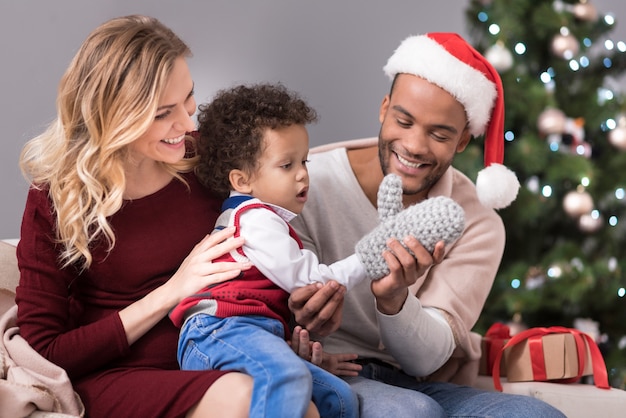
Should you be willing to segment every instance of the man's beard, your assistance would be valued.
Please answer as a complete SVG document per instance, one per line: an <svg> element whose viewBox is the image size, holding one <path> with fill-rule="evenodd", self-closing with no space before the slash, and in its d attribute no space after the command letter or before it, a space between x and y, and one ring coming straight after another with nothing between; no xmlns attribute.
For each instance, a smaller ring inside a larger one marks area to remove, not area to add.
<svg viewBox="0 0 626 418"><path fill-rule="evenodd" d="M432 166L436 168L430 171L422 181L418 187L412 189L408 189L403 180L403 195L410 196L419 194L429 190L438 182L452 162L452 159L443 165L438 164ZM390 172L389 168L390 164L389 162L391 155L395 153L390 146L390 142L383 140L379 132L379 140L378 149L379 159L383 174L386 175Z"/></svg>

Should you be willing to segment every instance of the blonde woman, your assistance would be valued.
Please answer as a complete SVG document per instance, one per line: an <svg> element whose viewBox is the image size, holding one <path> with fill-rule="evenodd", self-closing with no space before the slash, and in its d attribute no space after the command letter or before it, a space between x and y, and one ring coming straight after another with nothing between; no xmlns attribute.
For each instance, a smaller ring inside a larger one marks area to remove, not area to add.
<svg viewBox="0 0 626 418"><path fill-rule="evenodd" d="M243 244L238 239L219 244L233 233L230 229L208 238L218 214L220 201L198 183L193 170L195 159L189 156L187 132L196 129L191 118L196 109L192 79L185 59L191 55L185 43L156 19L142 16L127 16L107 21L89 34L61 80L57 99L58 117L44 133L25 144L19 163L31 184L24 213L18 255L21 278L17 293L19 333L41 354L66 370L90 418L121 416L158 417L248 416L252 379L241 373L214 371L179 371L176 358L177 330L166 315L179 301L207 286L231 279L250 266L244 263L211 263L215 258Z"/></svg>

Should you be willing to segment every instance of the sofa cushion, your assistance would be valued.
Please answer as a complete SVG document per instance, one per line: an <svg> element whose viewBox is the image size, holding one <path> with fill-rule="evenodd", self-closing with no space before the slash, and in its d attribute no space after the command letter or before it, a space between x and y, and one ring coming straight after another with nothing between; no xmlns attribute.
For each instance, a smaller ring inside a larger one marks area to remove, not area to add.
<svg viewBox="0 0 626 418"><path fill-rule="evenodd" d="M19 271L17 265L16 250L16 246L0 240L0 289L4 289L15 292L19 279Z"/></svg>

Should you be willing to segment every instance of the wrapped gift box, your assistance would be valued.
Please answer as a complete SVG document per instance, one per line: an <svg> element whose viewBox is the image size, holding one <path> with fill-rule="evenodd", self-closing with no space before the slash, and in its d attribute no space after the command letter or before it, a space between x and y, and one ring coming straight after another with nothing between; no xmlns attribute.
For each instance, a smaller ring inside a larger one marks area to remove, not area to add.
<svg viewBox="0 0 626 418"><path fill-rule="evenodd" d="M510 330L508 326L500 323L496 323L491 326L481 341L481 350L482 352L479 364L479 375L484 375L491 376L494 362L499 353L510 338ZM500 376L506 376L506 367L505 360L506 354L505 352L500 361Z"/></svg>
<svg viewBox="0 0 626 418"><path fill-rule="evenodd" d="M495 332L485 334L486 339L492 339L485 344L489 350L483 353L485 367L491 368L495 389L502 390L500 376L506 376L508 382L525 381L551 381L565 383L578 382L582 376L593 375L595 385L604 389L609 389L605 363L597 346L590 336L575 329L560 327L550 327L548 328L532 328L521 332L507 339L504 338L504 330L499 328L499 339L505 339L504 345L498 342L499 352L492 343ZM495 350L496 356L492 357Z"/></svg>
<svg viewBox="0 0 626 418"><path fill-rule="evenodd" d="M538 372L543 380L558 380L579 377L579 362L577 346L574 335L569 333L561 333L557 334L550 334L542 336L532 337L506 349L502 358L507 372L500 376L506 376L509 382L539 380L535 377ZM582 376L593 375L591 355L587 341L583 341L584 347ZM536 356L531 353L533 344L537 345Z"/></svg>

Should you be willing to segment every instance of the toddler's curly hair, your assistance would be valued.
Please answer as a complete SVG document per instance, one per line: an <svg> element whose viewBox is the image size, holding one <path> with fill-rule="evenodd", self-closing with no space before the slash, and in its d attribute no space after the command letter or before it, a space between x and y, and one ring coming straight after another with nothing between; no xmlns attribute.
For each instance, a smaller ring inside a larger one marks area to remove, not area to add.
<svg viewBox="0 0 626 418"><path fill-rule="evenodd" d="M198 122L197 151L200 157L196 170L199 181L213 191L218 197L227 198L231 189L228 176L231 170L239 169L252 174L257 166L257 161L263 151L263 139L267 129L276 129L296 124L303 125L317 121L317 113L296 93L289 90L281 84L263 84L239 85L232 88L219 91L211 102L199 106Z"/></svg>

